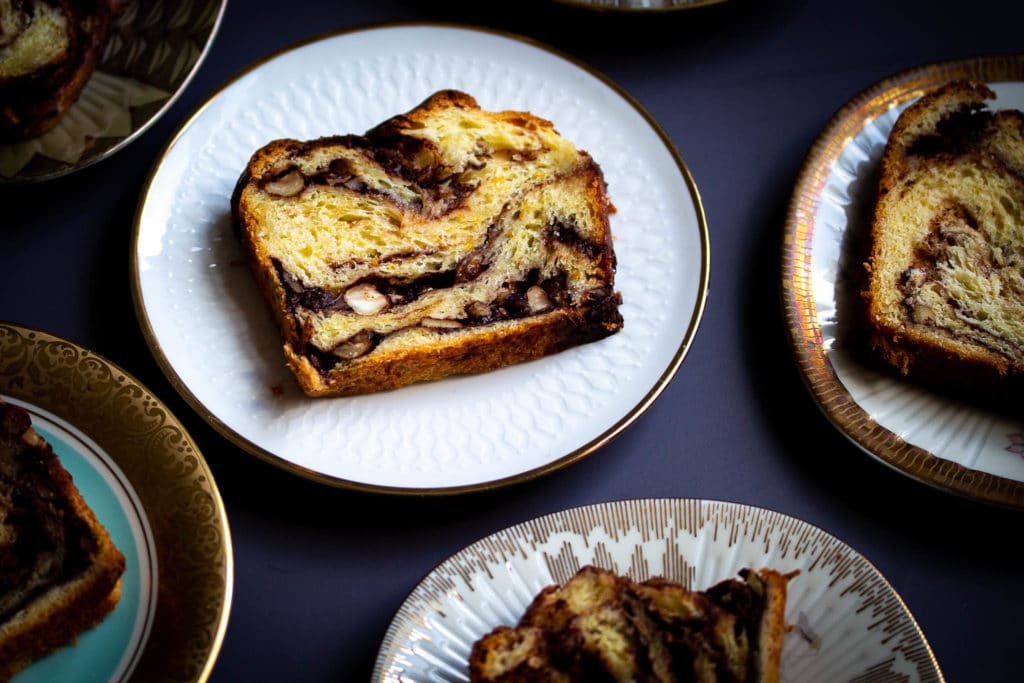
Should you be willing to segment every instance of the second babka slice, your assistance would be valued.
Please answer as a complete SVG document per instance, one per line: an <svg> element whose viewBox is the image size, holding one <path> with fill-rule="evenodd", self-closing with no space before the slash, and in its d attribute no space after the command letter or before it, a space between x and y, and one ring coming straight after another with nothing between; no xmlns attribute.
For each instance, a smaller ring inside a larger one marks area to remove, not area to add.
<svg viewBox="0 0 1024 683"><path fill-rule="evenodd" d="M901 113L886 144L870 236L867 285L863 294L867 307L871 343L880 357L908 377L980 395L996 392L1011 395L1024 384L1024 113L1014 109L995 110L987 104L997 96L986 84L956 80L927 93Z"/></svg>

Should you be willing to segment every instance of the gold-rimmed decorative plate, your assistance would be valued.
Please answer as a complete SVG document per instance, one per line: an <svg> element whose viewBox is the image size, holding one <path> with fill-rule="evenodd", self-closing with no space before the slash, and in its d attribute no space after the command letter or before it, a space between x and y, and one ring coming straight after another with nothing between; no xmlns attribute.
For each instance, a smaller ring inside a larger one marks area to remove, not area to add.
<svg viewBox="0 0 1024 683"><path fill-rule="evenodd" d="M472 27L436 24L398 24L356 29L293 46L244 71L208 100L181 128L154 167L141 197L133 238L131 273L136 310L146 341L171 382L203 418L239 447L289 472L334 486L401 494L450 494L501 486L537 477L588 457L630 426L659 396L680 367L696 333L705 305L710 266L708 231L695 182L667 135L637 102L608 79L548 47L520 37ZM360 133L444 88L461 88L488 110L526 110L552 121L560 133L593 156L603 169L616 212L610 217L617 259L616 288L622 293L624 329L612 337L535 361L480 375L452 378L369 395L335 399L312 399L302 394L284 362L280 337L254 283L231 221L230 196L252 153L274 138L308 139L347 132Z"/></svg>
<svg viewBox="0 0 1024 683"><path fill-rule="evenodd" d="M554 0L558 3L588 9L616 12L662 12L697 8L722 3L728 0Z"/></svg>
<svg viewBox="0 0 1024 683"><path fill-rule="evenodd" d="M930 64L898 73L867 88L838 110L813 143L802 168L787 213L782 249L781 295L787 330L796 362L810 392L828 419L844 434L871 456L912 478L948 492L1004 506L1024 508L1024 417L1013 417L937 393L869 367L852 340L849 309L864 267L860 247L870 223L871 203L881 157L890 130L901 112L924 92L952 79L969 78L989 83L997 95L992 107L1024 109L1024 55L1000 55Z"/></svg>
<svg viewBox="0 0 1024 683"><path fill-rule="evenodd" d="M941 683L943 676L926 638L895 589L865 557L831 534L806 522L775 511L722 501L668 498L613 501L564 510L518 524L481 539L442 562L415 587L397 611L382 640L371 680L375 683L431 683L468 680L468 659L473 642L500 625L514 625L537 593L546 586L564 583L584 565L595 565L639 581L659 575L693 590L703 590L747 567L799 573L790 581L785 616L791 627L784 639L780 675L781 683L818 683L826 681Z"/></svg>
<svg viewBox="0 0 1024 683"><path fill-rule="evenodd" d="M54 129L37 138L11 144L0 144L0 184L26 183L56 178L81 169L110 156L136 139L168 110L189 83L207 54L218 30L228 0L183 0L177 3L166 0L128 0L116 18L98 65L79 97Z"/></svg>
<svg viewBox="0 0 1024 683"><path fill-rule="evenodd" d="M73 647L65 647L25 668L15 679L20 683L66 680L183 682L208 680L226 631L233 585L232 545L225 511L213 477L191 437L163 403L126 372L104 358L73 343L38 330L0 322L0 397L29 411L35 429L49 440L85 499L127 559L121 598L114 611L95 628L81 635Z"/></svg>

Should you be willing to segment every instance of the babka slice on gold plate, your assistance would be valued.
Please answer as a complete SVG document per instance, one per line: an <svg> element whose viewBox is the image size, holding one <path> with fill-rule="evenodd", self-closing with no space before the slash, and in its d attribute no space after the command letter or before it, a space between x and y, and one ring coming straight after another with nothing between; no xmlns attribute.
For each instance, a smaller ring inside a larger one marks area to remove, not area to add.
<svg viewBox="0 0 1024 683"><path fill-rule="evenodd" d="M885 147L870 240L867 284L864 293L871 344L881 358L906 375L965 388L987 389L1014 383L1019 386L1024 372L1024 114L1014 109L992 110L987 104L997 96L986 84L957 80L924 95L899 116Z"/></svg>

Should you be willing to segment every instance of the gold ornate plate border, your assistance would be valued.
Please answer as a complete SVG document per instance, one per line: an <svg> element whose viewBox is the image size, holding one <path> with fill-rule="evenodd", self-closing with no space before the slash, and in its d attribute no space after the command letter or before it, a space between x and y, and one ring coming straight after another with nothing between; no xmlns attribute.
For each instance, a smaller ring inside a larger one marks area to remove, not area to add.
<svg viewBox="0 0 1024 683"><path fill-rule="evenodd" d="M207 681L222 643L228 620L233 583L233 559L229 528L222 500L208 466L189 434L163 403L126 372L104 358L73 343L41 331L7 323L0 323L0 393L37 405L68 421L94 440L118 464L143 506L156 543L158 572L157 607L150 635L132 677L138 681Z"/></svg>
<svg viewBox="0 0 1024 683"><path fill-rule="evenodd" d="M926 91L952 79L967 78L993 83L1024 80L1024 55L993 55L928 64L900 72L877 82L855 96L834 114L814 141L804 161L787 211L781 253L781 295L784 318L792 351L807 388L829 420L850 439L869 454L910 477L948 492L1000 505L1024 509L1024 483L960 465L913 444L881 425L856 401L837 376L826 345L815 302L812 254L821 203L828 178L848 144L873 121L910 102Z"/></svg>

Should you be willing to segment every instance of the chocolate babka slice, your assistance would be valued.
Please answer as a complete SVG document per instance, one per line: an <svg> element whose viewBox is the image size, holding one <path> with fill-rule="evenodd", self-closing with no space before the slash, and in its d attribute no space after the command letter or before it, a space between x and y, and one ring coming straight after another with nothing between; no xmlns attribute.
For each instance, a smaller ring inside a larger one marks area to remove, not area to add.
<svg viewBox="0 0 1024 683"><path fill-rule="evenodd" d="M0 142L11 142L37 137L56 126L79 96L85 84L92 75L102 54L114 15L120 10L125 0L0 0Z"/></svg>
<svg viewBox="0 0 1024 683"><path fill-rule="evenodd" d="M558 134L551 123L526 112L482 110L471 95L449 89L435 93L408 113L390 118L362 135L345 135L306 141L274 140L255 153L241 175L232 198L233 215L254 276L283 336L285 356L301 387L309 396L342 396L383 390L457 374L478 373L551 354L612 335L622 329L621 297L614 287L616 262L609 223L612 208L602 171L592 157Z"/></svg>
<svg viewBox="0 0 1024 683"><path fill-rule="evenodd" d="M957 80L926 94L900 114L885 147L870 240L867 287L864 292L871 343L878 355L905 375L958 388L987 390L1012 383L1019 387L1024 370L1024 113L1010 109L994 111L987 104L997 96L986 84Z"/></svg>
<svg viewBox="0 0 1024 683"><path fill-rule="evenodd" d="M31 426L31 416L23 409L0 400L0 681L7 681L19 670L47 654L74 641L78 635L102 621L119 601L125 560L79 492L50 445Z"/></svg>
<svg viewBox="0 0 1024 683"><path fill-rule="evenodd" d="M785 629L785 606L788 583L794 574L784 575L769 569L740 571L739 578L724 580L705 591L692 591L661 578L636 582L607 570L586 566L562 586L547 586L534 599L515 626L499 626L474 643L468 664L472 683L572 683L594 681L669 683L777 683Z"/></svg>

